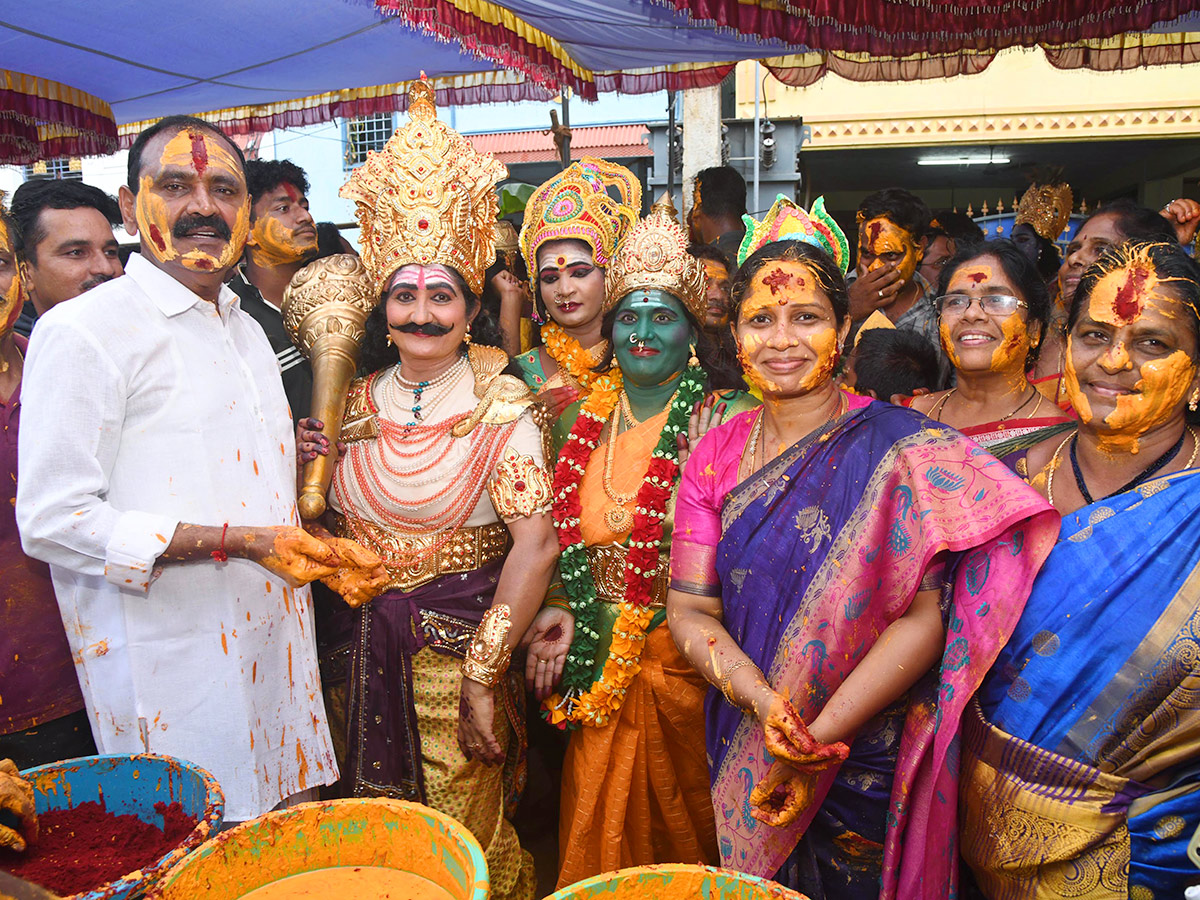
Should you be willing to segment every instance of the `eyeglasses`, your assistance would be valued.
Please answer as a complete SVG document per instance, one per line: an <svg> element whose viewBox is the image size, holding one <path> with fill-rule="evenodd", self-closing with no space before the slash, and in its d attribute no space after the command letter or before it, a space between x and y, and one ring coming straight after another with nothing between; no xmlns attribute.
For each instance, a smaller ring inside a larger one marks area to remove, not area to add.
<svg viewBox="0 0 1200 900"><path fill-rule="evenodd" d="M1027 303L1015 296L1006 294L991 294L976 298L966 294L948 294L937 298L936 303L939 314L952 317L964 315L974 301L978 300L980 307L986 315L998 317L1007 317L1021 307L1027 307Z"/></svg>

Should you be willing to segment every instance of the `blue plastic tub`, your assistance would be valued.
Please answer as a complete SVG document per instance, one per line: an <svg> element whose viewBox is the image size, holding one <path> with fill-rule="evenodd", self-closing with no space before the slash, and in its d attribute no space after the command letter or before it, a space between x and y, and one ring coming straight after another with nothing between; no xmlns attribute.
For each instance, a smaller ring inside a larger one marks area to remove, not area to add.
<svg viewBox="0 0 1200 900"><path fill-rule="evenodd" d="M200 767L186 761L159 755L142 754L138 755L110 755L67 760L30 769L21 773L34 787L37 813L73 807L85 802L102 800L107 810L114 814L132 814L161 828L161 818L154 810L155 803L179 802L187 815L197 817L197 826L176 849L149 865L118 880L86 893L74 895L70 900L121 900L139 898L161 878L170 867L220 830L224 811L224 795L213 776Z"/></svg>

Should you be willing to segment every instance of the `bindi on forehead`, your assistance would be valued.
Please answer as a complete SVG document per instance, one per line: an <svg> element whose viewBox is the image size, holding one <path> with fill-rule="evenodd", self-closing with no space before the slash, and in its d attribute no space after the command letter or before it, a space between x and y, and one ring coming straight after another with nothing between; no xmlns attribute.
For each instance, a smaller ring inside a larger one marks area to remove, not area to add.
<svg viewBox="0 0 1200 900"><path fill-rule="evenodd" d="M878 220L873 220L867 224L869 240L873 242L878 239L882 230L882 223Z"/></svg>

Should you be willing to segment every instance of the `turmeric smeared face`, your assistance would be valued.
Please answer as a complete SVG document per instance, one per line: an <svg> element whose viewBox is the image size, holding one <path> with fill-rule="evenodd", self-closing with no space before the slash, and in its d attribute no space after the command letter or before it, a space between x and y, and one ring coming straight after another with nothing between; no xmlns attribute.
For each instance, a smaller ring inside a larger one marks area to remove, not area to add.
<svg viewBox="0 0 1200 900"><path fill-rule="evenodd" d="M317 233L306 196L295 186L287 182L283 182L263 193L252 208L253 225L247 244L250 257L257 266L270 267L293 264L312 257L317 251Z"/></svg>
<svg viewBox="0 0 1200 900"><path fill-rule="evenodd" d="M971 373L995 372L1012 375L1014 389L1023 387L1025 362L1034 342L1023 297L994 257L984 256L964 263L953 273L941 302L939 330L942 346L956 370Z"/></svg>
<svg viewBox="0 0 1200 900"><path fill-rule="evenodd" d="M243 169L230 147L219 137L208 130L183 130L156 135L143 150L141 172L135 208L137 226L143 249L166 268L178 266L193 272L214 273L228 269L240 258L249 232L250 209Z"/></svg>
<svg viewBox="0 0 1200 900"><path fill-rule="evenodd" d="M11 331L20 313L22 304L20 276L18 272L12 238L5 221L0 218L0 339L6 337Z"/></svg>
<svg viewBox="0 0 1200 900"><path fill-rule="evenodd" d="M770 261L755 273L739 312L735 330L740 358L748 381L762 390L764 396L786 397L805 394L828 382L837 366L840 344L849 325L838 328L832 305L813 272L802 261Z"/></svg>
<svg viewBox="0 0 1200 900"><path fill-rule="evenodd" d="M866 221L860 226L858 268L860 276L887 265L894 265L906 285L911 280L922 257L916 238L911 233L895 224L888 218L881 216Z"/></svg>
<svg viewBox="0 0 1200 900"><path fill-rule="evenodd" d="M1175 287L1157 277L1149 260L1136 260L1112 270L1095 283L1086 309L1068 335L1065 383L1067 394L1082 422L1098 431L1102 448L1112 452L1138 453L1140 437L1176 418L1182 420L1188 396L1196 386L1197 368L1194 360L1197 350L1192 309L1175 297Z"/></svg>

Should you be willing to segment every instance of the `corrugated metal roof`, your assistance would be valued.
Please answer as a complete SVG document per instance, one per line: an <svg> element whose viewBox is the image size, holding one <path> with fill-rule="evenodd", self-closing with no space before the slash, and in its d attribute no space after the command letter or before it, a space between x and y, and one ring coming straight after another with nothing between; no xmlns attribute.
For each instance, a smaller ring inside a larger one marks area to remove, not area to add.
<svg viewBox="0 0 1200 900"><path fill-rule="evenodd" d="M649 145L650 131L646 125L612 125L573 128L571 136L571 158L575 160L585 156L596 156L614 160L632 158L653 157L653 152ZM466 135L477 151L490 154L505 164L556 161L558 157L551 132L547 131L521 131Z"/></svg>

